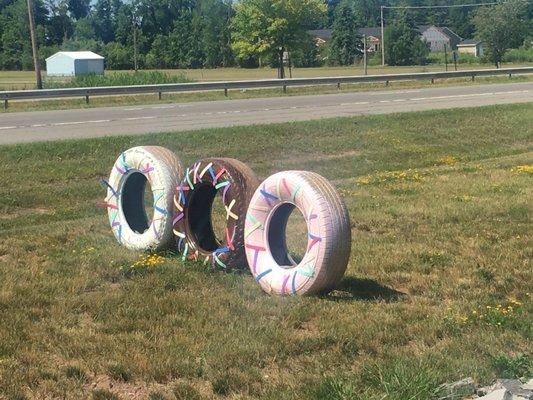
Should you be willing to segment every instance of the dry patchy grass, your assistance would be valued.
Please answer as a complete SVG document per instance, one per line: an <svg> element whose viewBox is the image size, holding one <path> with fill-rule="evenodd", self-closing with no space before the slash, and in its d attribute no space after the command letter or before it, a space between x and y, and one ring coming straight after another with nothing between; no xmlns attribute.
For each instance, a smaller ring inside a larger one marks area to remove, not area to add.
<svg viewBox="0 0 533 400"><path fill-rule="evenodd" d="M277 399L428 399L436 396L441 383L471 375L484 384L496 376L519 376L531 374L531 293L533 246L531 237L533 140L533 112L531 104L327 120L310 122L207 130L193 132L0 147L0 163L3 167L0 204L0 398L13 399L65 398L124 399L266 398ZM175 149L187 164L202 156L232 156L249 163L261 177L286 168L312 169L335 182L350 209L353 235L352 255L343 284L328 297L276 298L265 296L250 276L209 271L193 263L184 264L172 253L148 259L119 247L110 233L104 211L95 206L105 193L98 183L123 148L150 143Z"/></svg>

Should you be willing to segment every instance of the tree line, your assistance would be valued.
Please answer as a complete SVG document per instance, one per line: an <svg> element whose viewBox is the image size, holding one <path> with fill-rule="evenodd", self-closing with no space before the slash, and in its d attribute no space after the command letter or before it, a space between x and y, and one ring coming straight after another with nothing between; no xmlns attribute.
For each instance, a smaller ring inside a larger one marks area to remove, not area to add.
<svg viewBox="0 0 533 400"><path fill-rule="evenodd" d="M357 27L377 26L380 21L380 6L393 0L241 0L95 0L34 0L37 39L41 64L49 56L60 50L92 50L106 57L107 69L133 69L136 60L140 68L209 68L233 66L250 67L265 65L277 66L283 62L284 54L291 53L291 63L296 66L317 66L324 62L346 65L352 63L361 53L362 43L357 34ZM426 51L413 32L416 25L423 24L447 25L463 37L471 37L478 31L484 31L486 36L495 35L488 27L506 24L509 19L496 20L489 11L484 15L475 10L462 8L446 10L417 10L409 13L395 12L387 13L387 43L401 43L390 50L390 54L399 54L388 62L417 63ZM26 70L32 68L31 45L29 36L26 0L0 0L0 70ZM321 54L307 30L334 27L333 39L326 54ZM516 3L522 2L519 19L525 13L530 22L533 7L524 0L510 0ZM449 0L410 0L408 5L449 4ZM479 19L489 21L484 30L476 28L482 22L476 22L477 14ZM524 36L516 34L514 43ZM463 0L451 0L457 4Z"/></svg>

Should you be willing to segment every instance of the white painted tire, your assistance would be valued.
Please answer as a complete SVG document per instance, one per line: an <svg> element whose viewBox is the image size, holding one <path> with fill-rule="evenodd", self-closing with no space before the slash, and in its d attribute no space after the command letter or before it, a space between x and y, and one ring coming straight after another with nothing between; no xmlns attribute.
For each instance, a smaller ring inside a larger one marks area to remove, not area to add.
<svg viewBox="0 0 533 400"><path fill-rule="evenodd" d="M247 260L252 274L264 291L270 294L283 295L288 294L299 295L324 294L334 289L344 275L349 260L351 245L351 233L348 212L340 196L333 186L324 178L316 173L299 171L288 171L278 173L268 178L259 186L250 203L245 228L245 243ZM288 254L285 231L288 218L295 206L301 211L307 222L308 237L307 250L300 263L296 264Z"/></svg>
<svg viewBox="0 0 533 400"><path fill-rule="evenodd" d="M110 225L119 243L129 249L140 251L159 251L171 247L174 242L172 226L173 202L174 191L182 178L183 172L182 164L174 153L166 148L154 146L133 147L122 153L115 163L108 181L103 181L108 190L106 200ZM149 183L153 196L153 219L149 222L145 207L144 195L146 183Z"/></svg>

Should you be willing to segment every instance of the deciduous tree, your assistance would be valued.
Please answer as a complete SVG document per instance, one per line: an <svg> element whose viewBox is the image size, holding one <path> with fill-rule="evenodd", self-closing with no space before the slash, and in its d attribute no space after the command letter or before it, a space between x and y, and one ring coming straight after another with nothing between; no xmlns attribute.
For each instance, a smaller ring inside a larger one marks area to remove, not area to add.
<svg viewBox="0 0 533 400"><path fill-rule="evenodd" d="M284 78L283 57L284 52L297 49L306 38L307 30L313 28L320 21L325 22L327 8L325 3L320 0L240 0L235 6L235 16L232 23L233 31L233 48L238 58L245 59L252 57L263 57L276 56L280 67L279 72L279 77Z"/></svg>

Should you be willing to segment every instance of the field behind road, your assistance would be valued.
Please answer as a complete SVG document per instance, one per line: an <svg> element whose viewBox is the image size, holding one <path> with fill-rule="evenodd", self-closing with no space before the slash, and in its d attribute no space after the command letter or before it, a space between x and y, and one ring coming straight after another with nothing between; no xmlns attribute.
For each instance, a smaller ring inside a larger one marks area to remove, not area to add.
<svg viewBox="0 0 533 400"><path fill-rule="evenodd" d="M533 112L531 103L457 110L399 114L128 137L1 147L0 228L0 398L133 399L249 398L276 399L427 399L434 396L440 383L471 376L483 384L496 377L531 375L532 304L530 283L533 279L531 230L533 183ZM353 236L352 255L345 278L338 290L323 298L272 298L263 294L250 275L230 275L206 270L202 265L181 262L178 256L166 253L160 266L130 269L140 256L120 248L112 237L104 211L95 205L105 195L97 180L107 175L117 155L127 147L146 144L164 145L176 151L187 164L206 156L232 156L250 164L261 177L282 169L308 169L322 174L336 183L350 210Z"/></svg>
<svg viewBox="0 0 533 400"><path fill-rule="evenodd" d="M277 77L277 70L270 68L257 68L253 69L239 68L217 68L215 69L183 69L159 70L164 73L182 75L193 81L214 81L235 80L268 79ZM35 88L35 77L33 71L0 71L0 90L27 90ZM293 78L301 78L351 75L363 75L363 70L361 65L346 67L293 68ZM417 72L445 71L445 65L436 65L422 66L399 66L391 67L371 66L367 69L369 74L387 74ZM494 68L492 64L459 64L458 70ZM529 66L532 63L503 63L502 68ZM133 71L109 71L105 74L110 74ZM449 65L449 71L453 70L453 65ZM287 77L289 77L289 70L287 69ZM44 76L46 80L46 73L44 72Z"/></svg>

